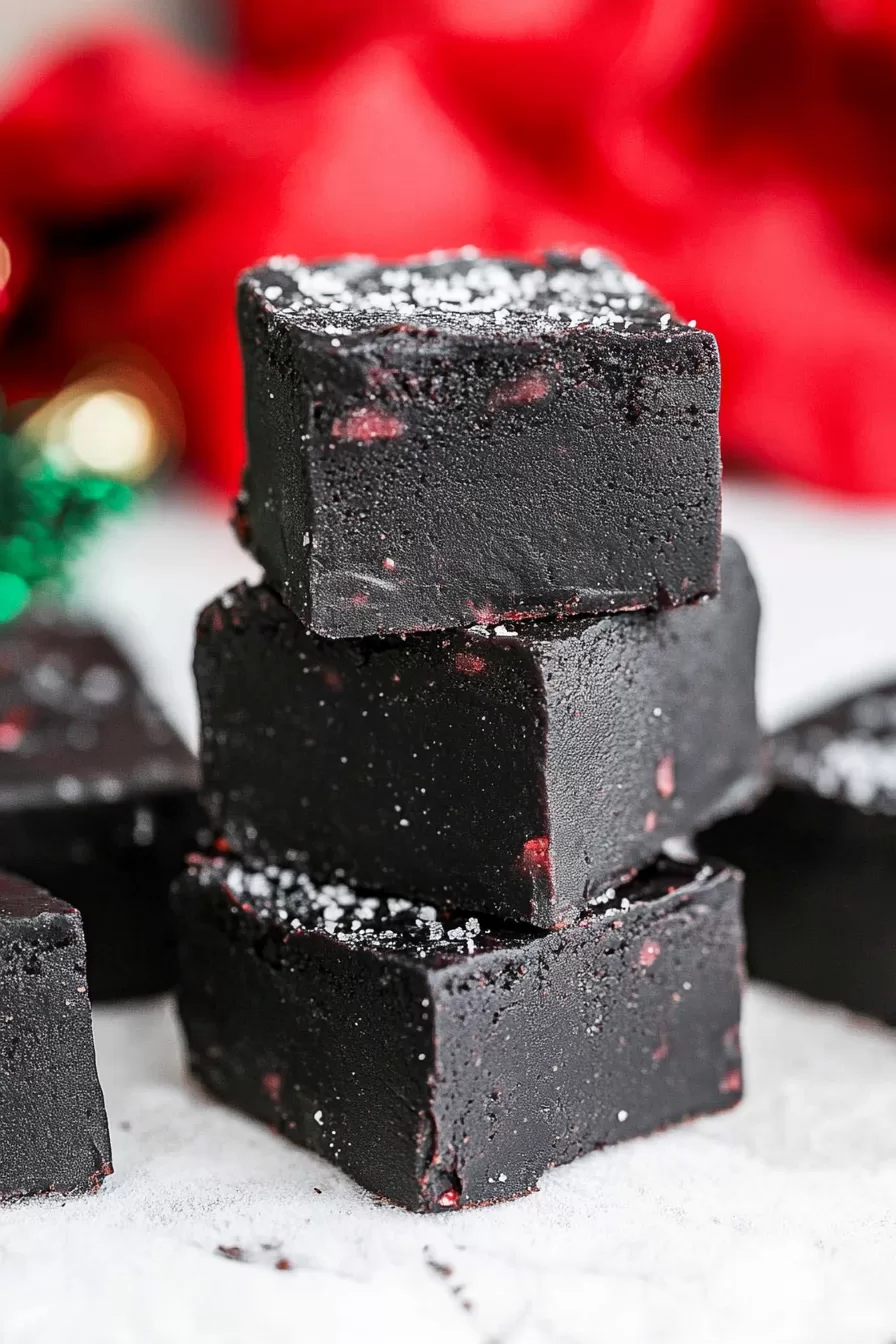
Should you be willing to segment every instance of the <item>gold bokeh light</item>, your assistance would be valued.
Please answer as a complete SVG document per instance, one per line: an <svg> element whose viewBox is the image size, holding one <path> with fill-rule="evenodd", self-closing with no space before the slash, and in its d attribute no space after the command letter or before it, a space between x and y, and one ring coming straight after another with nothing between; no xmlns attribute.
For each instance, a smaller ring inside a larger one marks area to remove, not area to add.
<svg viewBox="0 0 896 1344"><path fill-rule="evenodd" d="M50 441L64 439L67 451L81 467L93 473L131 482L138 482L149 478L164 456L164 447L154 421L145 403L129 392L113 388L88 392L75 400L64 411L60 435L51 433Z"/></svg>
<svg viewBox="0 0 896 1344"><path fill-rule="evenodd" d="M136 484L149 478L165 455L165 444L145 403L136 395L118 388L74 384L55 397L26 422L25 433L41 442L45 452L58 470L70 474L86 472Z"/></svg>
<svg viewBox="0 0 896 1344"><path fill-rule="evenodd" d="M105 360L79 372L60 392L33 412L24 423L21 431L39 445L58 471L70 474L93 473L136 485L151 478L166 458L175 459L180 445L181 427L176 399L161 370L146 359L136 362L132 351L129 359Z"/></svg>

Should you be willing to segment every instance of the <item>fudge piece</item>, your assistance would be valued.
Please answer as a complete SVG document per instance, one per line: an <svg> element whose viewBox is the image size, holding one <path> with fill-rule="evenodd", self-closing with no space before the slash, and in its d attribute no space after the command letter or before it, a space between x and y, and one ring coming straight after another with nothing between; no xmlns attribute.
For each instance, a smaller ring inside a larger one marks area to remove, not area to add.
<svg viewBox="0 0 896 1344"><path fill-rule="evenodd" d="M367 1188L415 1211L436 1211L513 1198L533 1191L542 1172L598 1147L735 1104L742 1093L738 1034L741 959L740 874L721 865L678 865L664 860L623 887L597 895L582 922L565 930L541 934L472 917L445 918L431 907L335 884L318 890L305 876L286 870L248 871L225 858L195 859L175 889L182 967L180 1002L192 1069L218 1097L277 1127L290 1139L335 1163Z"/></svg>
<svg viewBox="0 0 896 1344"><path fill-rule="evenodd" d="M94 1191L112 1170L110 1145L102 1092L97 1076L85 973L85 947L80 915L73 908L19 877L0 872L0 1200L26 1195Z"/></svg>
<svg viewBox="0 0 896 1344"><path fill-rule="evenodd" d="M529 617L675 605L717 590L720 536L719 361L714 337L680 321L663 301L612 259L592 248L575 255L548 254L539 265L485 258L468 249L388 266L361 258L308 267L291 258L275 258L241 277L238 310L244 360L249 456L236 528L294 612L321 635L340 637L497 623Z"/></svg>
<svg viewBox="0 0 896 1344"><path fill-rule="evenodd" d="M88 979L93 1000L160 992L174 983L176 960L167 890L194 842L200 815L196 797L197 763L141 689L131 665L98 629L49 611L0 628L0 863L55 892L82 911L88 950Z"/></svg>
<svg viewBox="0 0 896 1344"><path fill-rule="evenodd" d="M745 908L750 973L817 998L836 1002L896 1025L896 681L846 699L780 733L772 742L775 788L752 814L720 823L701 838L703 851L728 854L747 874Z"/></svg>
<svg viewBox="0 0 896 1344"><path fill-rule="evenodd" d="M743 805L764 786L753 689L759 599L737 544L726 541L722 597L672 611L537 622L361 641L327 641L307 630L269 588L239 586L211 605L200 617L195 668L201 704L204 800L224 843L238 854L300 864L317 881L339 876L365 886L424 896L550 928L575 918L591 894L658 855L663 844Z"/></svg>

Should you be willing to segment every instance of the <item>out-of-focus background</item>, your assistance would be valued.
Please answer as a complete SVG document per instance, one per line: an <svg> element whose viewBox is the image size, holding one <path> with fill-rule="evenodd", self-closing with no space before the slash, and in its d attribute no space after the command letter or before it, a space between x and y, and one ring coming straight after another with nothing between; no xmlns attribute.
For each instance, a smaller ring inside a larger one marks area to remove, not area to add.
<svg viewBox="0 0 896 1344"><path fill-rule="evenodd" d="M720 340L725 376L723 427L727 461L855 495L896 496L896 157L896 5L890 0L112 0L35 0L0 6L0 232L12 259L0 330L0 381L11 404L52 395L86 370L131 388L136 371L151 414L184 443L187 460L205 480L231 490L243 455L239 369L231 312L234 274L265 253L295 251L310 257L358 249L390 255L472 242L488 249L524 251L557 241L601 243L616 251Z"/></svg>

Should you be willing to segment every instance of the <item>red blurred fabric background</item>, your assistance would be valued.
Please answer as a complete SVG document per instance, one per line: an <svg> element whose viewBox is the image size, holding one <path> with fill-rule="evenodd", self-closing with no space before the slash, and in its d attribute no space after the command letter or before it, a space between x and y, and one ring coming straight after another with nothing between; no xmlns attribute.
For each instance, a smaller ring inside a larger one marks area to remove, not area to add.
<svg viewBox="0 0 896 1344"><path fill-rule="evenodd" d="M124 347L144 352L171 378L182 404L188 457L207 480L233 490L244 453L239 360L232 311L236 272L266 254L293 251L307 258L361 250L389 256L474 242L485 250L527 252L554 243L596 243L611 248L720 340L724 369L723 434L726 458L851 493L896 494L896 1L878 0L233 0L236 58L216 66L158 38L133 32L102 35L26 74L0 110L0 233L13 257L10 281L0 298L0 381L10 402L50 394L83 362Z"/></svg>

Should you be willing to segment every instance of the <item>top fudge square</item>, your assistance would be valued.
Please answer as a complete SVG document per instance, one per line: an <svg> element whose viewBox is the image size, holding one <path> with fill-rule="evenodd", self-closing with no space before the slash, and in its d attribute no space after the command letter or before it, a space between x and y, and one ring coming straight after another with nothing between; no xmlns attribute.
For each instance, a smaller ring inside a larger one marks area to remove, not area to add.
<svg viewBox="0 0 896 1344"><path fill-rule="evenodd" d="M546 616L674 606L717 591L720 544L719 361L714 336L684 323L636 277L598 250L547 254L539 265L485 258L468 249L385 266L363 258L307 267L294 258L274 258L240 277L238 306L246 385L248 462L236 529L294 613L317 633L333 638L470 626Z"/></svg>

